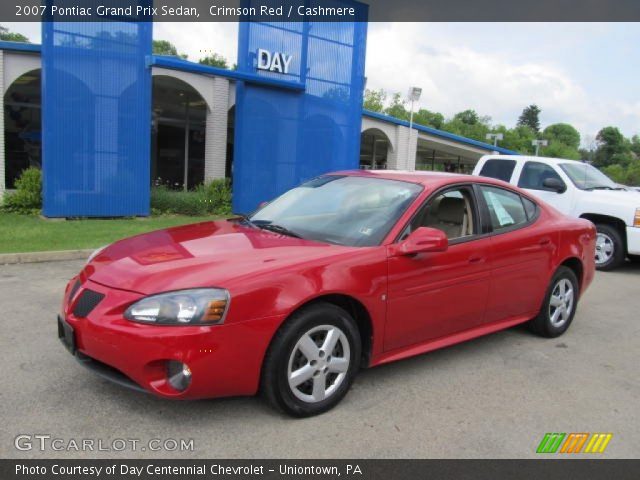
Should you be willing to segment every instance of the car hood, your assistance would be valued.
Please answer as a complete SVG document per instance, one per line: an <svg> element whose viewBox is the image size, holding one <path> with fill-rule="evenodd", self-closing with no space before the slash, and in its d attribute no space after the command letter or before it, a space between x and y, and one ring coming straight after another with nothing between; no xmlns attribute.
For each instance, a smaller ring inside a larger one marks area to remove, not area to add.
<svg viewBox="0 0 640 480"><path fill-rule="evenodd" d="M600 200L612 202L617 202L621 204L636 204L640 198L640 192L636 192L632 190L589 190L590 195Z"/></svg>
<svg viewBox="0 0 640 480"><path fill-rule="evenodd" d="M155 231L115 242L103 250L85 266L82 273L83 279L89 279L106 286L146 294L197 287L219 287L228 288L229 284L266 272L273 273L290 266L352 252L357 248L332 245L285 236L230 221L212 221Z"/></svg>
<svg viewBox="0 0 640 480"><path fill-rule="evenodd" d="M600 203L614 204L625 207L629 207L634 209L640 207L640 192L637 192L629 190L597 190L588 191L590 200Z"/></svg>

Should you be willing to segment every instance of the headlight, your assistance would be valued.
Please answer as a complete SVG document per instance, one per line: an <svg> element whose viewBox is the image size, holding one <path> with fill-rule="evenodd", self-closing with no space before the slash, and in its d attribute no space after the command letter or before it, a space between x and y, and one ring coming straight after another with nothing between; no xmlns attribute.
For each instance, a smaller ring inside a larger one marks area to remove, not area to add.
<svg viewBox="0 0 640 480"><path fill-rule="evenodd" d="M640 227L640 208L636 208L634 218L633 226L636 227Z"/></svg>
<svg viewBox="0 0 640 480"><path fill-rule="evenodd" d="M98 248L91 253L87 259L86 264L90 263L93 259L105 249L109 246L108 245L104 245L104 246Z"/></svg>
<svg viewBox="0 0 640 480"><path fill-rule="evenodd" d="M227 290L213 288L193 289L170 292L147 297L131 305L124 313L124 317L131 321L163 325L210 325L223 323L230 303L230 297Z"/></svg>

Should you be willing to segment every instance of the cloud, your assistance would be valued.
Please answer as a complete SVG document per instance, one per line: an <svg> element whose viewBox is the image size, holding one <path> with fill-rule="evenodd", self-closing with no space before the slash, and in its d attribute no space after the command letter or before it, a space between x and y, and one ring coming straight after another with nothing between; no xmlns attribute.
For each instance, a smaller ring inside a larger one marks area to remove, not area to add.
<svg viewBox="0 0 640 480"><path fill-rule="evenodd" d="M423 94L418 106L441 112L448 117L469 107L491 117L493 122L513 126L524 107L534 102L542 108L542 125L560 122L572 123L584 135L592 135L605 125L618 125L629 135L637 131L640 124L640 110L637 103L633 105L592 92L581 82L579 77L556 63L553 59L544 62L537 55L535 60L529 61L504 52L497 50L482 50L467 40L461 43L453 26L447 34L446 24L431 28L431 24L404 24L374 25L369 32L367 50L367 66L368 88L405 93L411 85L423 87ZM500 33L487 29L493 36Z"/></svg>
<svg viewBox="0 0 640 480"><path fill-rule="evenodd" d="M405 94L411 85L422 86L423 92L419 106L442 112L447 117L470 107L492 118L492 122L513 126L524 107L532 103L538 104L542 110L542 126L558 122L570 122L586 137L595 135L602 126L616 125L628 136L640 132L640 104L633 81L640 75L638 64L632 60L638 49L637 24L527 24L378 23L371 23L369 27L366 70L368 88L380 88ZM222 54L230 65L236 62L238 23L202 23L155 22L153 38L169 40L192 61L196 61L211 51ZM40 23L4 23L12 30L27 34L35 43L40 41Z"/></svg>

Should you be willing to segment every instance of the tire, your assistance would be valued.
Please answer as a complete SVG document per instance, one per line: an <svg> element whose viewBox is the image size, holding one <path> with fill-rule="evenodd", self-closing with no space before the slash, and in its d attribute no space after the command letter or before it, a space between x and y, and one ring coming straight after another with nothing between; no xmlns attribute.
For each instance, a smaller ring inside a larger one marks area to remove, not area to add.
<svg viewBox="0 0 640 480"><path fill-rule="evenodd" d="M625 259L625 249L621 234L616 228L608 224L596 224L597 233L596 244L596 269L603 271L609 271L621 266Z"/></svg>
<svg viewBox="0 0 640 480"><path fill-rule="evenodd" d="M334 305L322 302L305 307L292 315L279 329L273 339L264 360L261 381L261 391L272 406L294 417L306 417L324 413L338 404L347 393L359 369L361 356L361 340L355 321L346 311ZM334 348L329 352L322 349L329 336L329 331ZM293 378L292 372L300 372L297 379Z"/></svg>
<svg viewBox="0 0 640 480"><path fill-rule="evenodd" d="M561 265L555 273L552 278L541 309L537 317L528 322L528 326L531 331L543 337L552 338L562 335L570 326L574 317L577 307L579 292L579 288L578 281L574 272L567 267ZM565 310L563 314L562 310L563 305Z"/></svg>

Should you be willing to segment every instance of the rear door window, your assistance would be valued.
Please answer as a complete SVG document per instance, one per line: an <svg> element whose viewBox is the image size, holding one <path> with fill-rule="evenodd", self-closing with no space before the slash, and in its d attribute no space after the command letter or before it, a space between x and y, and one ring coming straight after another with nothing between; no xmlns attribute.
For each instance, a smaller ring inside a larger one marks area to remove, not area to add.
<svg viewBox="0 0 640 480"><path fill-rule="evenodd" d="M529 217L523 203L523 198L519 195L513 192L498 187L480 186L481 190L488 209L491 221L491 225L494 232L498 232L502 230L526 225L529 221Z"/></svg>
<svg viewBox="0 0 640 480"><path fill-rule="evenodd" d="M489 159L484 164L479 174L482 176L498 179L507 182L509 182L515 168L516 162L515 160Z"/></svg>

